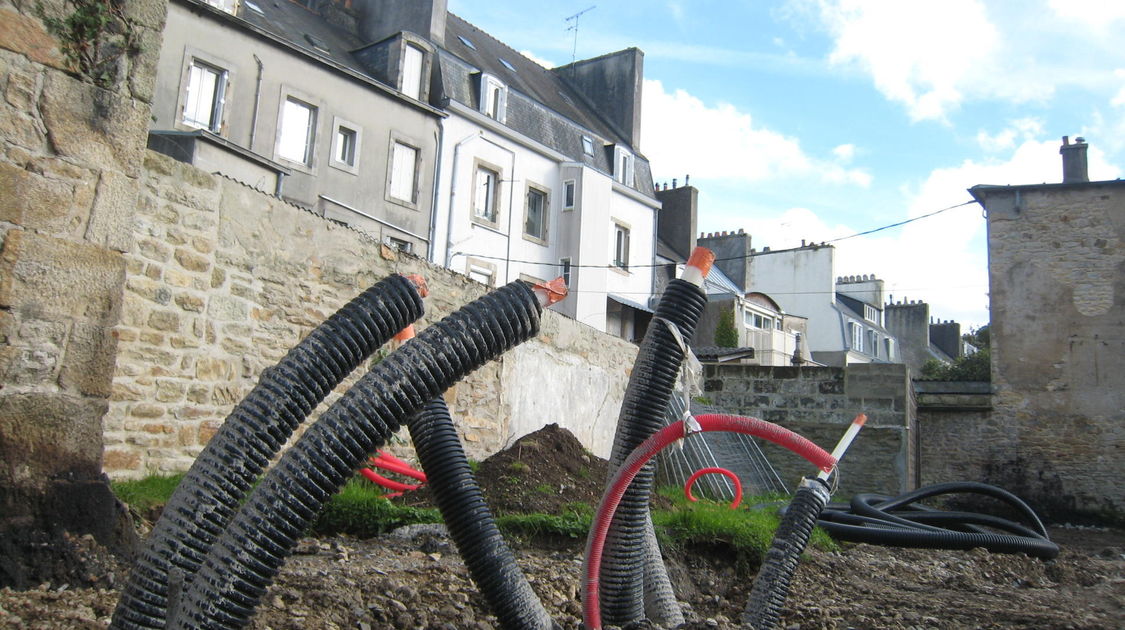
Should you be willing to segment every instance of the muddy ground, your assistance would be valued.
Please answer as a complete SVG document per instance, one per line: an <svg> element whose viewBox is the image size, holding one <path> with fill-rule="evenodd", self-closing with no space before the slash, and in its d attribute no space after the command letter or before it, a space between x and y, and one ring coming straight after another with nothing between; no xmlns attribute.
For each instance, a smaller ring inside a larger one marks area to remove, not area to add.
<svg viewBox="0 0 1125 630"><path fill-rule="evenodd" d="M1054 527L1051 534L1063 548L1057 560L1045 562L1018 555L902 549L846 544L837 552L808 551L797 572L781 626L788 629L905 628L964 628L1119 629L1125 627L1125 532L1107 529ZM496 619L483 609L477 592L449 539L436 526L416 526L369 541L343 537L304 540L272 586L250 627L260 629L479 629L496 627ZM496 512L564 510L571 503L597 501L605 474L605 463L589 455L567 432L549 427L482 463L477 477ZM117 599L117 590L127 571L87 539L75 539L88 562L68 583L45 584L25 592L0 591L0 628L105 628ZM717 547L669 551L667 561L691 628L737 628L755 568L738 564L727 550ZM583 540L555 539L512 541L524 571L547 608L564 628L580 628L578 592ZM426 504L425 492L404 497L405 503Z"/></svg>

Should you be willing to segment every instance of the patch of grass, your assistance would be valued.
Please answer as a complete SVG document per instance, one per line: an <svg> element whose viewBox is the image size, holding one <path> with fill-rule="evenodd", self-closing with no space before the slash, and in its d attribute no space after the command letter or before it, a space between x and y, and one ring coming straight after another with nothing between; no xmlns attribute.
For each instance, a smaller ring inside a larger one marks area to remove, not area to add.
<svg viewBox="0 0 1125 630"><path fill-rule="evenodd" d="M340 492L331 498L312 527L312 533L323 535L343 533L359 537L373 537L408 524L442 522L440 514L436 508L417 508L397 505L382 497L383 490L364 480L353 478L347 482Z"/></svg>
<svg viewBox="0 0 1125 630"><path fill-rule="evenodd" d="M150 476L139 480L111 481L111 489L119 499L130 506L140 514L145 514L154 508L167 503L176 487L177 487L184 476L184 473L167 476Z"/></svg>
<svg viewBox="0 0 1125 630"><path fill-rule="evenodd" d="M538 485L534 488L535 492L547 495L551 495L555 493L555 490L553 486L549 484L544 483Z"/></svg>
<svg viewBox="0 0 1125 630"><path fill-rule="evenodd" d="M528 464L518 460L512 462L508 465L508 469L514 472L521 473L527 471L529 467Z"/></svg>
<svg viewBox="0 0 1125 630"><path fill-rule="evenodd" d="M531 514L513 514L501 515L496 518L497 525L503 533L527 537L533 537L547 535L561 536L576 539L585 539L593 518L591 514L566 511L561 515L552 515L539 513Z"/></svg>

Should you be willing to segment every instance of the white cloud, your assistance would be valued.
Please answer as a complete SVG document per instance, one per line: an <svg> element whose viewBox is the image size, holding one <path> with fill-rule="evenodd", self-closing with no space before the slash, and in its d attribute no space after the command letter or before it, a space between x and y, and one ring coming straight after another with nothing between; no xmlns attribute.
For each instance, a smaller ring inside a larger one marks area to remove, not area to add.
<svg viewBox="0 0 1125 630"><path fill-rule="evenodd" d="M988 133L984 130L978 131L976 139L980 147L986 152L995 153L1009 151L1015 148L1017 143L1034 138L1043 136L1044 130L1044 124L1041 119L1033 117L1026 117L1010 121L1005 128L993 134Z"/></svg>
<svg viewBox="0 0 1125 630"><path fill-rule="evenodd" d="M854 144L845 144L837 146L833 150L833 154L842 162L847 163L854 159L856 149Z"/></svg>
<svg viewBox="0 0 1125 630"><path fill-rule="evenodd" d="M645 80L643 89L642 124L644 136L640 145L658 177L691 174L699 178L759 181L790 177L819 177L823 182L868 186L872 180L870 174L861 169L849 168L834 162L812 158L803 151L798 139L755 125L750 114L726 103L710 106L684 90L666 91L659 80Z"/></svg>
<svg viewBox="0 0 1125 630"><path fill-rule="evenodd" d="M556 68L558 64L538 56L534 53L528 50L520 50L520 54L541 66L547 69Z"/></svg>
<svg viewBox="0 0 1125 630"><path fill-rule="evenodd" d="M1114 27L1114 22L1125 19L1125 3L1115 0L1049 0L1048 5L1058 16L1064 19L1081 23L1086 28L1096 30L1107 30Z"/></svg>

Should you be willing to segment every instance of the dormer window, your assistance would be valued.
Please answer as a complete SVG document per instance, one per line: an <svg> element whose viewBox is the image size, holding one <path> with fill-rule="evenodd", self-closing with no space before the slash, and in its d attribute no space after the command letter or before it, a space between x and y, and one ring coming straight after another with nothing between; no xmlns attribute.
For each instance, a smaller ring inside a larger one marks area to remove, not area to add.
<svg viewBox="0 0 1125 630"><path fill-rule="evenodd" d="M495 77L485 74L481 74L480 99L480 111L487 116L503 123L506 118L507 86Z"/></svg>
<svg viewBox="0 0 1125 630"><path fill-rule="evenodd" d="M632 153L617 145L614 149L614 177L615 181L630 187L634 186L634 157Z"/></svg>
<svg viewBox="0 0 1125 630"><path fill-rule="evenodd" d="M403 56L401 78L401 90L405 95L417 100L421 100L422 94L424 59L424 52L416 46L407 44L403 48Z"/></svg>

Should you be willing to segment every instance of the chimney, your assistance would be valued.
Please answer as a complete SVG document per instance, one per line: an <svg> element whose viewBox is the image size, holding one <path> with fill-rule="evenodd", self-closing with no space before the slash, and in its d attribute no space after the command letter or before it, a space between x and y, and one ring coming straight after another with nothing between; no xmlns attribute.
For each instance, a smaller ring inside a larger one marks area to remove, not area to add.
<svg viewBox="0 0 1125 630"><path fill-rule="evenodd" d="M1072 183L1089 182L1087 158L1087 150L1088 146L1083 137L1077 137L1074 144L1070 144L1068 136L1062 136L1063 144L1060 148L1063 165L1063 183Z"/></svg>
<svg viewBox="0 0 1125 630"><path fill-rule="evenodd" d="M624 136L628 145L635 151L639 151L643 73L643 54L638 48L630 48L591 59L582 60L550 70L585 95L616 130Z"/></svg>
<svg viewBox="0 0 1125 630"><path fill-rule="evenodd" d="M403 31L408 31L425 38L440 46L444 44L444 40L447 10L447 0L360 0L354 3L360 13L359 35L367 43L377 42Z"/></svg>

